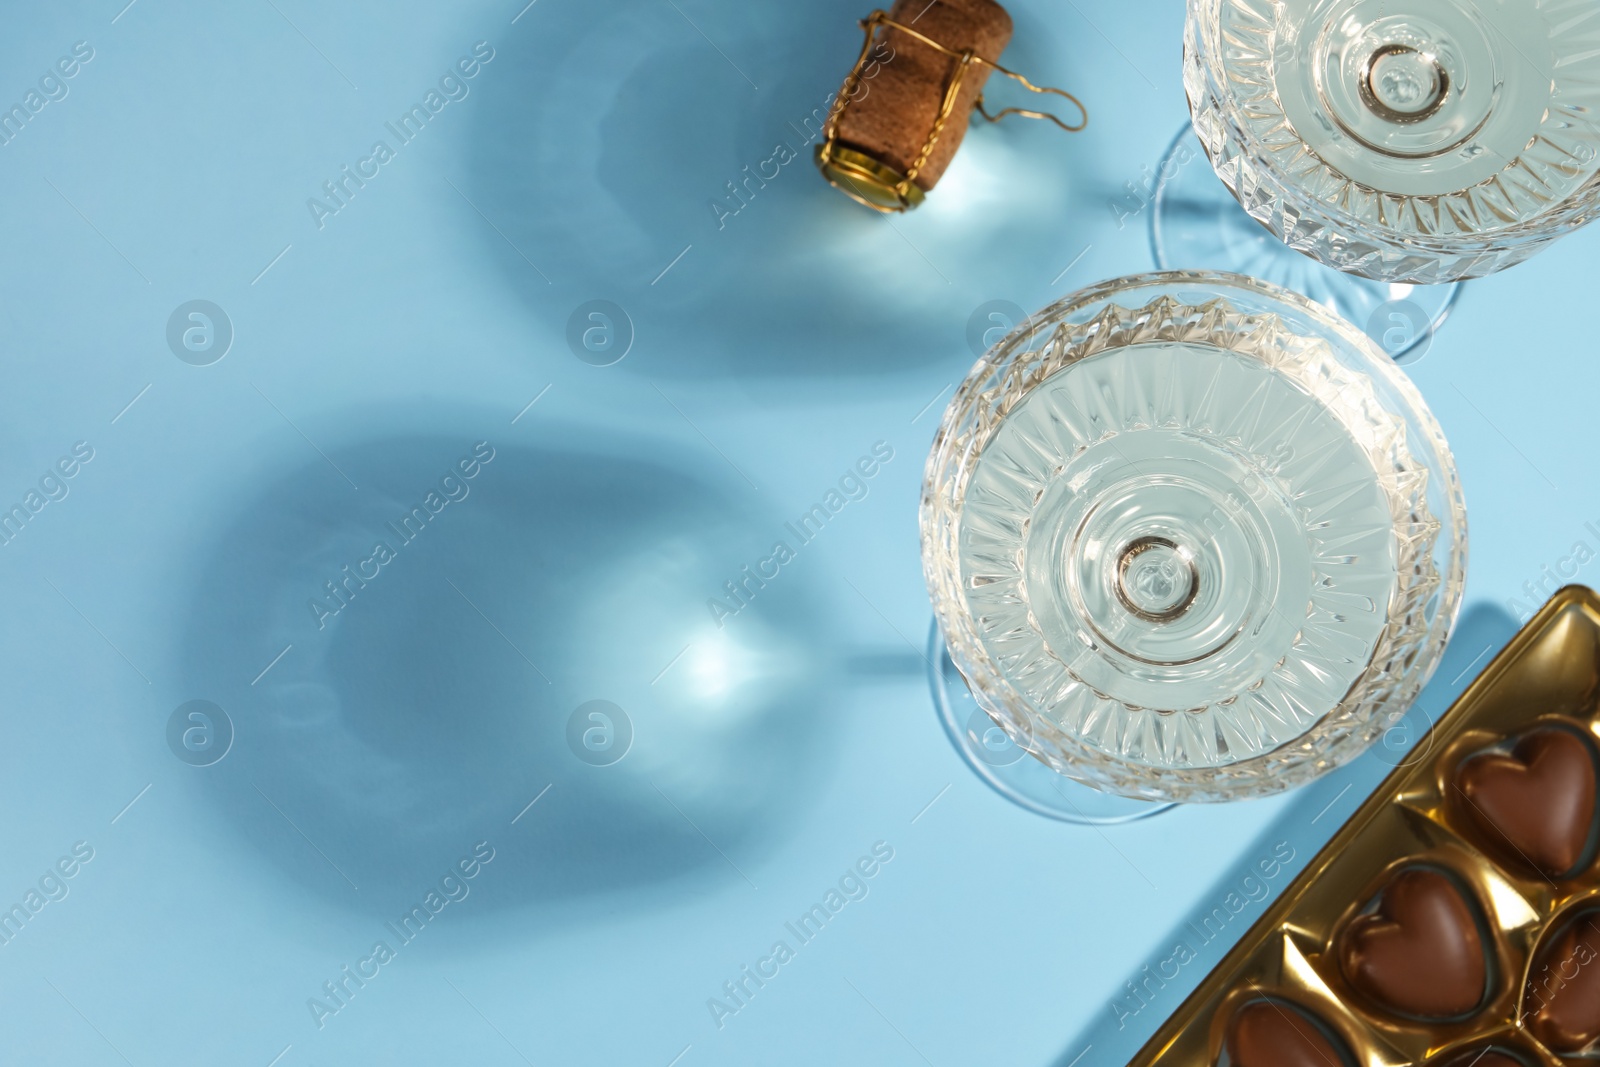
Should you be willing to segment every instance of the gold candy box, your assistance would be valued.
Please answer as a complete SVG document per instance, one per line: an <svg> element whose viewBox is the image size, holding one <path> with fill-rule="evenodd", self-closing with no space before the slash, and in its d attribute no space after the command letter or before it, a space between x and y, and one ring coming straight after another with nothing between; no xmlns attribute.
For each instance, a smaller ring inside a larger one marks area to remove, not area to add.
<svg viewBox="0 0 1600 1067"><path fill-rule="evenodd" d="M1559 591L1478 676L1436 724L1131 1061L1132 1067L1552 1067L1600 1062L1600 809L1600 596L1574 585Z"/></svg>

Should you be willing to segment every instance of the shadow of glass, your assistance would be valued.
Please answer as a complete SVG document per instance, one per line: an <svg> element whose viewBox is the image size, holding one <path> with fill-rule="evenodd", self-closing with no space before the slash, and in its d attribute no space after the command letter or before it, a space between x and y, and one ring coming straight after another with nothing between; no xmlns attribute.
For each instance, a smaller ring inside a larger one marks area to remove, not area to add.
<svg viewBox="0 0 1600 1067"><path fill-rule="evenodd" d="M641 341L624 370L662 378L865 377L892 375L948 360L968 361L963 334L971 310L1009 288L995 272L962 269L1022 233L1053 243L1036 216L989 188L981 154L964 147L974 187L965 198L953 176L941 204L890 223L848 200L823 182L811 158L832 98L862 43L857 21L867 10L851 0L802 5L749 5L717 11L714 23L690 24L693 5L626 3L538 9L538 28L507 39L477 91L465 188L501 234L465 213L462 221L532 315L559 335L577 305L598 298L625 308ZM996 174L1016 165L1008 155L994 163Z"/></svg>
<svg viewBox="0 0 1600 1067"><path fill-rule="evenodd" d="M471 888L487 899L471 907L539 905L632 893L636 904L742 878L779 841L827 763L828 713L817 689L835 656L799 579L773 580L719 628L707 604L741 568L766 556L782 523L740 505L741 496L685 473L694 468L650 443L569 444L570 434L546 433L547 446L474 445L468 431L459 436L375 438L329 451L332 462L361 486L358 492L318 460L263 478L198 569L184 671L188 687L225 705L237 735L227 758L205 770L202 787L245 843L305 888L336 904L394 916L412 906L476 841L489 840L497 855ZM611 702L602 721L577 712L594 699Z"/></svg>

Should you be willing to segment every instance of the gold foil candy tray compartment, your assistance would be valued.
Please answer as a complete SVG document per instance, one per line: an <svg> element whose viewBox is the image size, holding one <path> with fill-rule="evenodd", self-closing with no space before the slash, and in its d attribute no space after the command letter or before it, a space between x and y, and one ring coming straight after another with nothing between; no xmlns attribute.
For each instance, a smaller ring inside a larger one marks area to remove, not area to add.
<svg viewBox="0 0 1600 1067"><path fill-rule="evenodd" d="M1556 897L1597 881L1596 859L1600 851L1600 823L1591 804L1585 825L1566 828L1579 840L1566 842L1577 852L1570 864L1563 858L1560 871L1546 867L1535 852L1530 854L1490 827L1494 823L1479 801L1472 800L1458 779L1471 762L1483 757L1514 757L1519 751L1519 743L1543 737L1568 737L1568 754L1575 763L1588 766L1590 788L1600 802L1600 746L1597 742L1593 707L1587 713L1539 715L1514 729L1497 731L1470 729L1454 740L1438 760L1427 814L1478 849L1509 876L1528 884L1536 892L1547 892ZM1534 779L1533 768L1521 763L1515 774ZM1542 832L1556 831L1548 816L1539 820Z"/></svg>
<svg viewBox="0 0 1600 1067"><path fill-rule="evenodd" d="M1529 730L1552 726L1596 739L1600 725L1600 596L1574 585L1558 592L1491 661L1415 748L1413 758L1391 773L1132 1060L1129 1067L1209 1067L1220 1062L1232 1014L1253 999L1278 999L1311 1012L1345 1040L1360 1067L1462 1067L1477 1053L1492 1047L1531 1067L1600 1063L1600 1040L1582 1049L1545 1047L1537 1035L1556 1033L1536 1013L1571 982L1594 977L1594 1031L1600 1034L1600 863L1591 850L1585 865L1570 877L1552 879L1498 849L1454 797L1457 768L1478 753L1505 750ZM1354 989L1338 962L1342 936L1397 874L1412 867L1447 872L1481 914L1480 936L1488 955L1488 990L1477 1008L1444 1022L1396 1013ZM1594 912L1593 960L1582 964L1546 957L1573 919ZM1586 985L1568 990L1588 1004ZM1596 764L1597 800L1600 807L1600 767Z"/></svg>
<svg viewBox="0 0 1600 1067"><path fill-rule="evenodd" d="M1216 1016L1208 1039L1209 1057L1207 1062L1228 1063L1230 1067L1253 1067L1253 1063L1240 1063L1225 1059L1223 1051L1230 1023L1237 1013L1255 1005L1265 1005L1287 1020L1298 1014L1300 1026L1310 1022L1308 1029L1320 1029L1335 1052L1328 1067L1402 1067L1404 1061L1393 1056L1373 1058L1356 1051L1360 1047L1349 1019L1342 1018L1337 1002L1283 987L1260 987L1248 986L1234 990L1226 999ZM1269 1061L1262 1067L1276 1067Z"/></svg>
<svg viewBox="0 0 1600 1067"><path fill-rule="evenodd" d="M1383 866L1352 896L1344 911L1327 926L1327 932L1308 961L1333 993L1371 1030L1412 1059L1427 1055L1447 1043L1482 1033L1482 1018L1509 1016L1516 1004L1526 968L1528 945L1538 927L1539 915L1533 905L1470 852L1448 843L1421 851L1407 853ZM1429 1021L1373 998L1354 987L1341 963L1341 951L1354 923L1372 911L1382 893L1400 876L1419 871L1448 880L1471 912L1485 968L1483 989L1476 1001L1453 1018Z"/></svg>
<svg viewBox="0 0 1600 1067"><path fill-rule="evenodd" d="M1515 1018L1529 1038L1566 1062L1594 1062L1600 1059L1600 891L1589 891L1570 898L1549 915L1529 953ZM1587 1031L1597 1036L1585 1046L1575 1047L1545 1038L1539 1011L1548 1004L1557 1003L1564 993L1569 1005L1575 999L1588 1006L1587 1014L1594 1024ZM1570 931L1581 939L1576 946L1563 944Z"/></svg>

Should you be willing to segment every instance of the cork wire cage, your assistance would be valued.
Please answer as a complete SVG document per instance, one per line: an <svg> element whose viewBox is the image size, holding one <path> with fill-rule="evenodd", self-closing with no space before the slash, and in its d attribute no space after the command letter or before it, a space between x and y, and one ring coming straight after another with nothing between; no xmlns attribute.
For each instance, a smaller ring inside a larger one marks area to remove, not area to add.
<svg viewBox="0 0 1600 1067"><path fill-rule="evenodd" d="M1081 131L1088 124L1088 111L1077 97L1062 89L1039 86L995 61L1011 35L1010 19L997 4L976 0L963 6L995 22L986 38L973 47L953 48L911 25L935 5L929 4L907 23L880 9L860 21L865 33L864 45L830 112L815 158L824 179L860 204L883 213L898 213L917 207L942 174L964 134L969 115L962 102L970 100L970 109L992 124L1010 115L1049 121L1068 133ZM894 112L862 123L857 139L846 129L861 113L852 107L870 93L876 74L900 55L894 44L911 44L924 53L914 58L911 79L933 74L928 62L944 65L936 107L931 113L900 86ZM1058 95L1072 102L1081 115L1076 125L1050 113L1012 106L990 114L981 91L991 69L1013 80L1032 93ZM928 118L926 135L919 138L914 131ZM875 135L885 143L876 147L867 142ZM911 151L896 151L896 141ZM904 125L911 124L909 139Z"/></svg>

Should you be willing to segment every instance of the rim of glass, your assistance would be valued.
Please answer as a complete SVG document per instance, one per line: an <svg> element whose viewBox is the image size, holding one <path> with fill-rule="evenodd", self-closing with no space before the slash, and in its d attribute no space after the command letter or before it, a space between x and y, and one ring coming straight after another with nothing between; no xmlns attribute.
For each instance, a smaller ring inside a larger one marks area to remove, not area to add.
<svg viewBox="0 0 1600 1067"><path fill-rule="evenodd" d="M1150 222L1146 232L1152 260L1158 272L1180 269L1171 263L1164 245L1163 212L1171 193L1173 182L1169 175L1176 171L1167 165L1187 137L1201 141L1191 119L1185 121L1169 143L1157 168L1154 190L1151 199ZM1436 335L1456 308L1467 280L1455 280L1416 288L1449 289L1442 305L1429 324L1428 331ZM1428 337L1428 333L1419 333L1404 349L1385 353L1396 365L1404 366L1421 360L1408 358ZM1343 273L1289 245L1282 244L1283 254L1301 257L1332 272ZM1216 172L1207 170L1215 179L1221 195L1231 197L1231 192ZM1262 232L1278 240L1272 232L1246 212L1241 204L1237 208L1262 228ZM1205 146L1201 142L1201 153L1205 153Z"/></svg>

